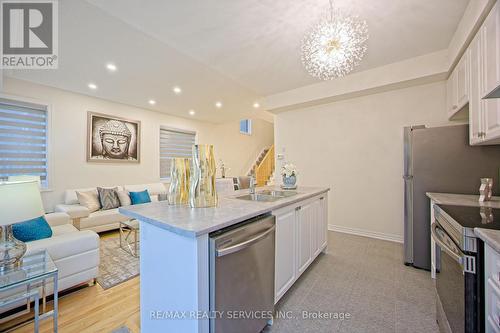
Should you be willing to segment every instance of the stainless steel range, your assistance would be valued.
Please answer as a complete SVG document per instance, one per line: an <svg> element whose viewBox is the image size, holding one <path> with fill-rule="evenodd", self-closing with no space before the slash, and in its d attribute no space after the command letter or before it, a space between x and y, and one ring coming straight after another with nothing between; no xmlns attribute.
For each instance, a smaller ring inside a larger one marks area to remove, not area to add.
<svg viewBox="0 0 500 333"><path fill-rule="evenodd" d="M435 220L431 226L431 235L436 244L436 280L437 302L437 321L442 332L484 332L484 295L483 265L484 259L483 255L484 245L480 239L475 236L473 229L477 227L495 229L500 230L500 210L484 207L473 207L438 205L435 208Z"/></svg>

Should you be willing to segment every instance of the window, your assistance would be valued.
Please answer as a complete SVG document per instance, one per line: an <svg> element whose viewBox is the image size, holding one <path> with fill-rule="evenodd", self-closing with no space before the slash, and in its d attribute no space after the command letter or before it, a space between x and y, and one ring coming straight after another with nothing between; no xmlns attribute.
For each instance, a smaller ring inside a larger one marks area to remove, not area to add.
<svg viewBox="0 0 500 333"><path fill-rule="evenodd" d="M160 179L166 179L170 178L171 160L175 157L192 158L192 147L195 143L196 132L193 132L161 127L160 130Z"/></svg>
<svg viewBox="0 0 500 333"><path fill-rule="evenodd" d="M0 179L7 180L9 176L31 175L40 177L42 187L46 188L48 184L48 116L47 107L29 103L17 102L0 98Z"/></svg>
<svg viewBox="0 0 500 333"><path fill-rule="evenodd" d="M251 119L245 119L240 121L240 133L244 134L251 135L252 131L252 123Z"/></svg>

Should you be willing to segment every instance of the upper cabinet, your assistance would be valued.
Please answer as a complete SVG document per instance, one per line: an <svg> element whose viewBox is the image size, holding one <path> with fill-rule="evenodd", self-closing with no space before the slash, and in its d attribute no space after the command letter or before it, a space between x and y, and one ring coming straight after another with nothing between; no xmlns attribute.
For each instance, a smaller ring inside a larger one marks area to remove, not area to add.
<svg viewBox="0 0 500 333"><path fill-rule="evenodd" d="M477 145L500 144L500 99L482 99L497 87L500 83L500 6L498 0L497 2L474 38L459 64L465 59L467 63L466 75L468 83L469 122L470 128L470 145ZM457 65L453 73L458 73L460 65Z"/></svg>
<svg viewBox="0 0 500 333"><path fill-rule="evenodd" d="M448 117L451 118L455 117L459 111L460 111L466 106L469 101L469 66L467 52L457 65L455 69L451 74L447 82L447 90L448 112Z"/></svg>
<svg viewBox="0 0 500 333"><path fill-rule="evenodd" d="M497 2L485 20L481 29L483 45L484 78L483 79L484 84L482 98L493 92L496 88L500 86L500 6L498 0Z"/></svg>
<svg viewBox="0 0 500 333"><path fill-rule="evenodd" d="M481 58L482 54L481 49L481 37L479 33L471 43L467 51L467 55L469 60L470 75L469 88L470 93L469 110L469 137L471 146L483 142L484 125L483 116L483 102L481 98L481 83L482 63Z"/></svg>

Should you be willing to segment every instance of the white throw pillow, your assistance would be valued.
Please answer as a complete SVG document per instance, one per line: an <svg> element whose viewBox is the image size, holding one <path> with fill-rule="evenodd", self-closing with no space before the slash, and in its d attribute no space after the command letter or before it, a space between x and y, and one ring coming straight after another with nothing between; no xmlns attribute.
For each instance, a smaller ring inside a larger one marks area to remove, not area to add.
<svg viewBox="0 0 500 333"><path fill-rule="evenodd" d="M128 191L122 190L120 191L116 191L117 194L120 202L120 206L129 206L132 204L131 201Z"/></svg>
<svg viewBox="0 0 500 333"><path fill-rule="evenodd" d="M76 192L79 203L89 209L90 213L97 211L101 208L97 191L78 191Z"/></svg>

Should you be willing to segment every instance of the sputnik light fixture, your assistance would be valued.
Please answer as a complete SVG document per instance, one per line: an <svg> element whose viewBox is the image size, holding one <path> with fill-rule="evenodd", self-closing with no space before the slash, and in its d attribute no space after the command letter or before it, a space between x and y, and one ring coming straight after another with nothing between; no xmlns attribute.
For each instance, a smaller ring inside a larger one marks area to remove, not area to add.
<svg viewBox="0 0 500 333"><path fill-rule="evenodd" d="M360 19L356 16L344 14L340 9L334 7L332 0L329 0L330 8L330 12L318 22L314 24L304 37L301 48L302 54L302 61L308 73L314 77L324 80L330 80L347 75L358 65L364 56L367 50L368 28L366 21Z"/></svg>

